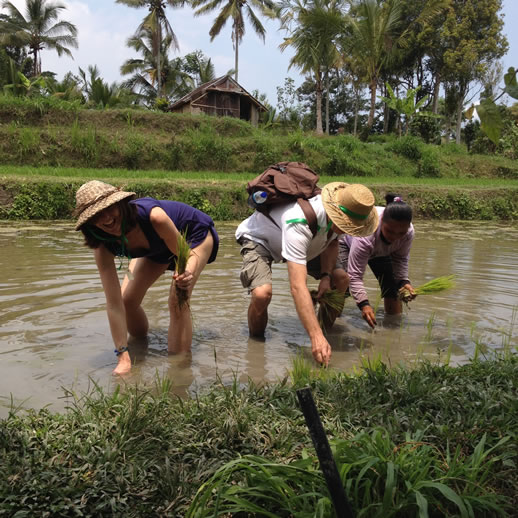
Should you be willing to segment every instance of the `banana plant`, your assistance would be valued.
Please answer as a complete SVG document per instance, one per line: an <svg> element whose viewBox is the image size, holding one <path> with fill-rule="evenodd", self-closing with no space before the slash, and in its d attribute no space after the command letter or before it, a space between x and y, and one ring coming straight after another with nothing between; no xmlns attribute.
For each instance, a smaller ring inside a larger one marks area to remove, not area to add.
<svg viewBox="0 0 518 518"><path fill-rule="evenodd" d="M28 96L34 93L38 93L45 88L46 82L44 77L40 76L33 78L28 78L20 71L16 67L16 65L12 59L9 59L9 77L12 82L4 86L4 93L10 93L16 96Z"/></svg>
<svg viewBox="0 0 518 518"><path fill-rule="evenodd" d="M408 89L404 98L398 98L389 84L386 82L386 86L389 97L380 97L389 107L400 115L405 115L405 135L408 134L410 124L413 119L414 118L419 115L419 110L425 105L429 98L427 94L416 103L415 100L420 87L413 89Z"/></svg>
<svg viewBox="0 0 518 518"><path fill-rule="evenodd" d="M496 146L500 138L503 125L503 122L499 108L496 103L502 96L506 94L515 99L518 99L518 90L517 71L514 67L510 67L504 77L505 86L498 96L492 96L482 100L478 106L473 105L465 112L465 116L469 119L473 117L475 110L481 122L481 129Z"/></svg>

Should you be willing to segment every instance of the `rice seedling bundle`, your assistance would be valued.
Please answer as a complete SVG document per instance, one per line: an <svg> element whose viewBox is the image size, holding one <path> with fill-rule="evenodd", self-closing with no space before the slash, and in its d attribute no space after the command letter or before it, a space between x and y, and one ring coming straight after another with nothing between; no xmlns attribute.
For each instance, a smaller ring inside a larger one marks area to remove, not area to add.
<svg viewBox="0 0 518 518"><path fill-rule="evenodd" d="M190 254L191 250L189 245L186 239L187 229L178 235L177 240L177 246L176 269L177 273L180 275L185 272L185 271ZM187 291L176 286L176 291L178 302L179 307L182 308L186 304L188 299L188 295Z"/></svg>
<svg viewBox="0 0 518 518"><path fill-rule="evenodd" d="M326 291L318 301L316 297L318 293L317 290L312 290L310 293L313 300L314 304L319 303L318 317L320 326L324 329L328 324L332 324L338 315L340 315L344 306L345 294L335 289L331 289Z"/></svg>
<svg viewBox="0 0 518 518"><path fill-rule="evenodd" d="M447 276L443 276L435 278L420 286L414 289L415 293L418 295L424 295L436 293L449 289L455 286L455 282L454 281L455 275L451 275ZM412 299L410 292L406 289L401 289L399 293L399 298L406 302Z"/></svg>

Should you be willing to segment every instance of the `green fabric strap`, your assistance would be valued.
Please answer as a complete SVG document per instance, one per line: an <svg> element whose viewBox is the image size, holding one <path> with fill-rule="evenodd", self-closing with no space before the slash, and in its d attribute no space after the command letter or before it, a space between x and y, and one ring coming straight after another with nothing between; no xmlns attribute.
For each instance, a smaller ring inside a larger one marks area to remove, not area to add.
<svg viewBox="0 0 518 518"><path fill-rule="evenodd" d="M295 219L291 219L286 221L286 224L293 224L295 223L308 224L307 220L303 218L297 218Z"/></svg>
<svg viewBox="0 0 518 518"><path fill-rule="evenodd" d="M292 224L299 223L308 225L307 219L303 218L294 218L296 219L291 219L286 221L286 224ZM330 229L333 223L330 221L327 226L326 230L326 234ZM322 228L318 225L317 225L317 231L318 233L321 229Z"/></svg>
<svg viewBox="0 0 518 518"><path fill-rule="evenodd" d="M340 210L346 214L347 215L356 219L364 220L368 218L369 214L365 215L362 215L354 212L341 205L339 205Z"/></svg>

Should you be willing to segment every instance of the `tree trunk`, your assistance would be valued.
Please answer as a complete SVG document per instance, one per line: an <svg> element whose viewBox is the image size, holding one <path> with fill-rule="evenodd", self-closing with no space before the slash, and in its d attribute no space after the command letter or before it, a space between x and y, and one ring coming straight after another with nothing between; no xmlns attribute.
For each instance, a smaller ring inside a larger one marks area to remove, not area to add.
<svg viewBox="0 0 518 518"><path fill-rule="evenodd" d="M329 83L329 70L326 70L326 104L325 108L326 112L326 128L325 132L328 136L329 134Z"/></svg>
<svg viewBox="0 0 518 518"><path fill-rule="evenodd" d="M372 128L374 120L375 107L376 99L376 94L377 82L376 78L372 78L369 86L371 94L371 99L369 115L367 125L370 128Z"/></svg>
<svg viewBox="0 0 518 518"><path fill-rule="evenodd" d="M34 47L33 50L34 61L33 64L33 77L37 77L39 75L38 72L38 57L39 59L38 47Z"/></svg>
<svg viewBox="0 0 518 518"><path fill-rule="evenodd" d="M322 118L322 81L319 73L315 75L316 81L316 135L323 135Z"/></svg>
<svg viewBox="0 0 518 518"><path fill-rule="evenodd" d="M354 124L353 135L356 136L357 136L358 117L359 115L359 95L360 94L356 93L355 106L354 120Z"/></svg>
<svg viewBox="0 0 518 518"><path fill-rule="evenodd" d="M161 41L161 28L160 23L158 23L157 30L157 86L157 98L158 100L161 96Z"/></svg>
<svg viewBox="0 0 518 518"><path fill-rule="evenodd" d="M235 55L235 73L234 77L236 82L238 82L238 55L239 45L237 29L237 25L235 25L234 32Z"/></svg>
<svg viewBox="0 0 518 518"><path fill-rule="evenodd" d="M456 144L459 145L461 144L461 126L462 122L463 106L463 96L459 101L457 108L457 112L456 131Z"/></svg>
<svg viewBox="0 0 518 518"><path fill-rule="evenodd" d="M439 95L441 81L440 80L440 73L436 73L435 81L433 93L433 100L432 111L433 115L438 113Z"/></svg>

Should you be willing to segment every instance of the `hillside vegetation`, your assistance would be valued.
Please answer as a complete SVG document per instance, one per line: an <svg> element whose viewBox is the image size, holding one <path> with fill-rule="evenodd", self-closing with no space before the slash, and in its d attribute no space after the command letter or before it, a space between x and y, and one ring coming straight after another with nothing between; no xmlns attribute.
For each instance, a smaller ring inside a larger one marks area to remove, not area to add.
<svg viewBox="0 0 518 518"><path fill-rule="evenodd" d="M260 172L271 163L284 160L304 161L323 175L369 177L424 177L518 179L518 163L503 157L468 154L464 148L452 144L440 146L426 144L416 137L372 136L367 143L349 135L315 137L298 130L286 130L281 128L255 129L247 122L231 118L218 118L198 115L174 114L133 109L115 110L88 110L79 108L78 104L61 102L48 99L23 99L0 97L0 164L64 167L84 167L182 171Z"/></svg>
<svg viewBox="0 0 518 518"><path fill-rule="evenodd" d="M23 99L0 97L0 219L67 219L73 210L75 190L86 180L97 178L137 191L138 195L185 201L219 220L241 219L251 212L246 203L245 182L271 164L282 160L305 161L321 175L321 184L338 180L364 183L373 190L379 204L387 191L397 189L412 205L417 217L456 219L503 220L518 219L518 163L505 157L469 154L464 147L448 144L440 146L427 144L415 136L403 137L372 135L366 143L350 135L316 137L298 130L254 128L248 123L237 119L173 114L134 109L114 110L86 110L77 104L49 99Z"/></svg>

